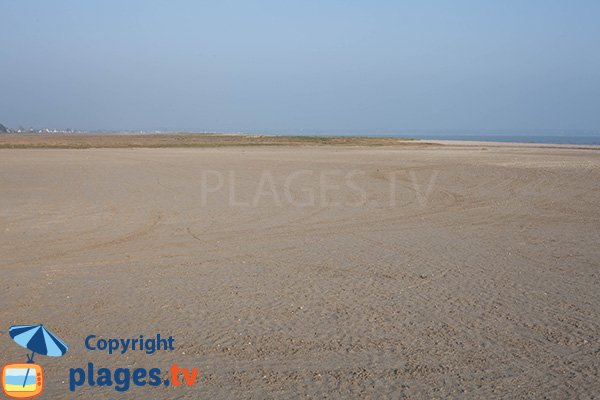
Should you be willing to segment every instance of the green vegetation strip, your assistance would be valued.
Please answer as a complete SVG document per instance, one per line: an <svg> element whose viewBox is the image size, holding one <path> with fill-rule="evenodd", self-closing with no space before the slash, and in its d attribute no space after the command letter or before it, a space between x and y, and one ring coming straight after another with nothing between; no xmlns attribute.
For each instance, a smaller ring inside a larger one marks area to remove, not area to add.
<svg viewBox="0 0 600 400"><path fill-rule="evenodd" d="M9 149L41 149L45 148L64 149L117 148L203 148L249 146L389 146L425 144L411 139L367 137L361 136L282 136L248 135L187 134L125 135L105 134L107 135L91 134L66 135L60 134L39 135L29 134L2 134L0 138L0 148Z"/></svg>

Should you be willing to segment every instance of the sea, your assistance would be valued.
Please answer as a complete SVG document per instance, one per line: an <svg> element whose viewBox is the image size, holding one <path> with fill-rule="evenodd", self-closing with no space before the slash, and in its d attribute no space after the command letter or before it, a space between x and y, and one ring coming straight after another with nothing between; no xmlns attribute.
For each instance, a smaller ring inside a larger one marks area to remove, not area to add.
<svg viewBox="0 0 600 400"><path fill-rule="evenodd" d="M431 135L425 134L408 134L404 135L390 135L390 137L407 137L416 139L433 140L456 140L475 141L498 142L532 143L547 144L561 144L584 145L600 145L600 135L596 136L558 135L489 135L483 134L479 135L463 134L447 134L441 135L435 134Z"/></svg>
<svg viewBox="0 0 600 400"><path fill-rule="evenodd" d="M407 138L427 140L456 140L471 141L527 143L550 144L591 145L600 145L600 131L585 131L561 132L551 131L547 133L539 132L532 133L486 132L436 132L438 131L430 132L403 130L399 132L377 133L345 132L336 132L318 131L314 132L304 131L294 133L290 132L283 133L279 132L254 132L260 133L280 135L284 136L293 135L326 136L359 136L389 138Z"/></svg>

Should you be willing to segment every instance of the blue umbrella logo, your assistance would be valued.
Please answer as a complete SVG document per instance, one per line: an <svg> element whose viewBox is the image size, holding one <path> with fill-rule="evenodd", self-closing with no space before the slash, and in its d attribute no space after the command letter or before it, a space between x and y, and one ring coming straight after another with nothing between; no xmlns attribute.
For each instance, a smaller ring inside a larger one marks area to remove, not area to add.
<svg viewBox="0 0 600 400"><path fill-rule="evenodd" d="M10 327L9 334L16 343L32 351L32 354L27 356L27 363L33 363L35 353L53 357L58 357L64 355L68 350L68 346L60 339L41 324L37 325L19 325ZM29 372L29 368L24 378L23 386L25 386Z"/></svg>

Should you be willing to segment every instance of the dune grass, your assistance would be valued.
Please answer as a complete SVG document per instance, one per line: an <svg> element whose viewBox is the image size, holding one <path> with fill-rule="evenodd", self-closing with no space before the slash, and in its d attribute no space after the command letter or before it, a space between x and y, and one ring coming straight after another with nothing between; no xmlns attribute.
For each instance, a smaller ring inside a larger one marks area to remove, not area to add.
<svg viewBox="0 0 600 400"><path fill-rule="evenodd" d="M425 144L411 139L387 138L356 136L288 136L248 135L207 134L189 134L138 134L132 135L104 134L0 134L0 148L9 149L32 149L39 148L72 149L108 148L203 148L249 146L391 146Z"/></svg>

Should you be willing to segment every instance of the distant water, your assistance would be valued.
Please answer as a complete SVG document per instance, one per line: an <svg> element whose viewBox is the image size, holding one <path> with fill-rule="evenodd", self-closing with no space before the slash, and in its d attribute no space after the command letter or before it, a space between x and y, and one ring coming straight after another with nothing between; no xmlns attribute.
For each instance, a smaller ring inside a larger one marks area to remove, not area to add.
<svg viewBox="0 0 600 400"><path fill-rule="evenodd" d="M548 144L596 145L600 145L600 132L580 132L564 133L554 132L545 134L539 133L534 133L530 134L526 133L519 134L487 132L483 133L467 132L469 133L449 132L442 133L438 132L426 133L428 132L416 132L407 130L396 133L390 133L366 134L359 131L354 133L344 132L320 132L284 133L278 132L273 134L284 136L291 135L339 136L361 136L376 137L399 138L410 138L428 140L452 140L475 141L498 142L533 143ZM268 134L271 132L261 132Z"/></svg>
<svg viewBox="0 0 600 400"><path fill-rule="evenodd" d="M390 135L390 137L408 137L418 139L441 140L454 140L477 141L502 142L532 143L553 144L595 145L600 145L600 136L576 136L540 135L470 135L450 134L444 135L410 134L404 135Z"/></svg>

